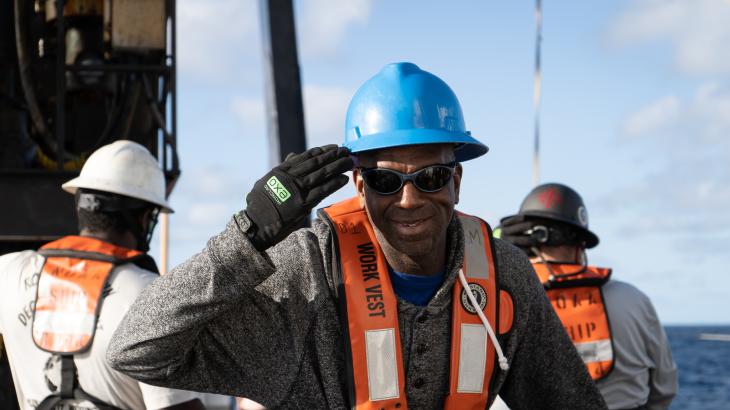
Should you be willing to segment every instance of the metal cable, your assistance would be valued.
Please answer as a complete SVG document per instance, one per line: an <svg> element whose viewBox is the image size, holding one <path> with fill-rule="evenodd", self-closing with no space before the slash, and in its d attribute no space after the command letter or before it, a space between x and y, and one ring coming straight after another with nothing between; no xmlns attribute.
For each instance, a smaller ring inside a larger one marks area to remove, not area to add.
<svg viewBox="0 0 730 410"><path fill-rule="evenodd" d="M541 97L541 58L542 26L541 0L536 0L535 16L536 24L535 62L535 69L533 87L534 128L534 141L533 164L533 182L536 187L540 183L540 161L539 157L540 141L540 119Z"/></svg>

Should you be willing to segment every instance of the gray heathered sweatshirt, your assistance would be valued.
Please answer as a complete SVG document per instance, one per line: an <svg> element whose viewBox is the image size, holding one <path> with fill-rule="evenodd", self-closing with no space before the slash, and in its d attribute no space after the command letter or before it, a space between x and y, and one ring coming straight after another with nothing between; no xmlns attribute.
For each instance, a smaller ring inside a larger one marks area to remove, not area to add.
<svg viewBox="0 0 730 410"><path fill-rule="evenodd" d="M139 297L117 330L108 349L108 359L113 367L143 382L180 389L220 393L250 398L270 408L303 409L346 409L347 394L343 342L329 273L332 247L332 236L327 223L315 219L312 228L299 230L264 253L257 252L233 219L222 233L210 239L205 249L151 284ZM605 404L548 301L524 253L502 241L496 239L496 262L500 286L512 295L515 307L513 330L498 339L512 367L505 373L495 364L496 377L490 388L490 404L497 392L512 409L606 409ZM464 244L463 231L457 219L453 219L448 230L447 274L444 283L426 307L418 307L402 300L397 301L408 405L412 409L441 409L447 392L450 357L451 289L462 262Z"/></svg>

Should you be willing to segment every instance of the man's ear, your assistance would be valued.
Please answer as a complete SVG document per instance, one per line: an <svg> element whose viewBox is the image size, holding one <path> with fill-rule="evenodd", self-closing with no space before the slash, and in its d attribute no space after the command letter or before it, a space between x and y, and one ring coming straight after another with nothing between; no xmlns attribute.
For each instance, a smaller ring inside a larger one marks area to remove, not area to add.
<svg viewBox="0 0 730 410"><path fill-rule="evenodd" d="M453 180L454 184L455 202L453 203L457 204L459 203L459 199L460 187L461 180L463 173L463 169L461 164L457 162L454 172Z"/></svg>
<svg viewBox="0 0 730 410"><path fill-rule="evenodd" d="M360 203L361 208L364 209L366 207L364 190L365 188L364 181L360 172L360 168L355 168L353 171L353 182L355 186Z"/></svg>

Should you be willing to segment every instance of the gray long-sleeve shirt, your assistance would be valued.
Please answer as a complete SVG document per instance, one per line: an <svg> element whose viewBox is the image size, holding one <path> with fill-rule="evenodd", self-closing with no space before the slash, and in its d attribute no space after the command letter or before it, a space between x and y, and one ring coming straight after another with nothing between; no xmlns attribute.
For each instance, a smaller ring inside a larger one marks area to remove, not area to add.
<svg viewBox="0 0 730 410"><path fill-rule="evenodd" d="M668 341L651 302L648 297L632 285L611 279L602 288L605 303L611 327L615 359L614 367L606 378L600 380L597 384L610 409L620 409L633 408L643 405L652 410L660 410L668 408L677 391L677 369L672 357Z"/></svg>
<svg viewBox="0 0 730 410"><path fill-rule="evenodd" d="M330 273L332 235L327 224L315 219L312 229L301 229L264 253L257 252L233 219L222 233L211 238L204 250L154 282L137 300L118 329L107 355L113 367L147 383L191 390L214 392L246 397L272 408L348 408L343 343ZM496 258L499 285L512 295L515 307L514 323L511 331L498 339L512 367L505 373L495 366L496 378L490 387L490 402L498 391L512 409L605 409L605 404L552 309L525 256L513 246L496 240ZM398 312L408 404L411 409L441 409L448 390L450 354L451 290L463 259L464 241L461 225L455 217L449 225L446 280L426 307L418 307L399 299Z"/></svg>

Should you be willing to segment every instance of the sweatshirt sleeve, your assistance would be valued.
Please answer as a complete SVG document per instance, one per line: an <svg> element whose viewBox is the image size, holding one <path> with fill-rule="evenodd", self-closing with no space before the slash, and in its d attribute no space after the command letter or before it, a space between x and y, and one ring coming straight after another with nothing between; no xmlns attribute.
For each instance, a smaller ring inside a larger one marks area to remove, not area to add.
<svg viewBox="0 0 730 410"><path fill-rule="evenodd" d="M649 379L649 387L650 389L647 407L652 410L660 410L667 409L675 396L678 388L677 368L672 356L669 343L657 315L655 310L648 297L645 298L647 317L645 321L648 328L644 336L646 338L647 354L655 366L650 370Z"/></svg>
<svg viewBox="0 0 730 410"><path fill-rule="evenodd" d="M527 409L583 410L606 409L606 405L552 307L527 258L517 249L501 241L497 241L497 253L502 255L499 261L501 286L512 295L515 307L515 319L513 328L505 339L509 353L510 367L505 380L499 392L504 401L512 410Z"/></svg>
<svg viewBox="0 0 730 410"><path fill-rule="evenodd" d="M117 329L108 351L107 358L112 367L148 384L180 389L219 393L245 397L272 405L283 400L298 372L310 323L323 300L329 296L317 235L310 229L299 230L263 254L257 251L232 219L224 231L210 239L205 249L154 282L142 292Z"/></svg>

